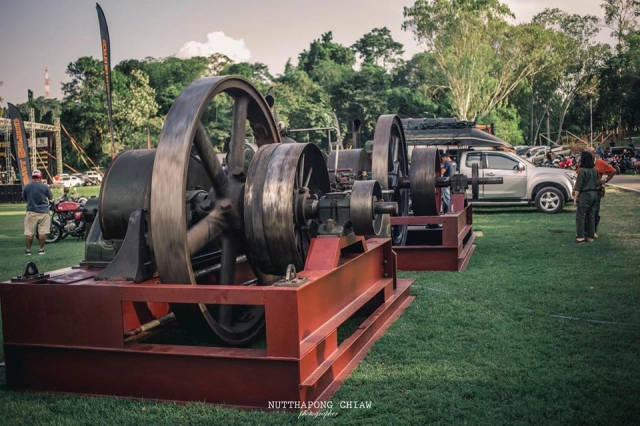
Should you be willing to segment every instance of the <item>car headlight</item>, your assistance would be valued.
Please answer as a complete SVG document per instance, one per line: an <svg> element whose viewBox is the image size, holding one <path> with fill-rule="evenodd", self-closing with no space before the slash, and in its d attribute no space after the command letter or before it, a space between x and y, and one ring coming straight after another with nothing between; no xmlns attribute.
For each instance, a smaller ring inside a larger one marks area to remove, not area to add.
<svg viewBox="0 0 640 426"><path fill-rule="evenodd" d="M565 172L565 174L570 178L568 179L575 180L577 179L577 177L576 173L572 172Z"/></svg>

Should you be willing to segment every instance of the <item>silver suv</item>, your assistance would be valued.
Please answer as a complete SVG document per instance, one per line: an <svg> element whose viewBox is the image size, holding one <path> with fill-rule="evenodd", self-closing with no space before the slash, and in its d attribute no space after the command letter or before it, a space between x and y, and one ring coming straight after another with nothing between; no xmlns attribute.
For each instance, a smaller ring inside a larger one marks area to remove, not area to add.
<svg viewBox="0 0 640 426"><path fill-rule="evenodd" d="M529 205L534 204L539 211L545 213L556 213L561 212L567 202L572 201L572 189L576 179L575 172L562 169L543 167L537 167L530 162L514 153L498 151L459 151L458 166L459 172L472 177L472 164L478 164L479 177L503 177L503 184L480 185L479 192L479 199L473 201L473 205Z"/></svg>

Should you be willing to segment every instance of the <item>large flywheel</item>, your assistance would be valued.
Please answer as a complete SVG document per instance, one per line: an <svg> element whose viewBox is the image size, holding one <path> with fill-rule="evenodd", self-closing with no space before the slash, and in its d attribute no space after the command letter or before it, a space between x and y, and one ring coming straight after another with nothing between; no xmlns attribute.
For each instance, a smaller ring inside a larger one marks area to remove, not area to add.
<svg viewBox="0 0 640 426"><path fill-rule="evenodd" d="M402 181L409 178L409 169L406 144L403 127L400 118L396 115L381 115L377 122L374 135L372 162L372 171L373 179L378 181L383 191L389 191L384 194L385 201L397 202L398 206L397 216L409 216L409 210L410 190L406 185L402 185ZM404 245L407 237L407 225L393 226L390 234L394 246Z"/></svg>
<svg viewBox="0 0 640 426"><path fill-rule="evenodd" d="M236 284L236 270L244 255L243 214L245 169L245 142L247 123L251 128L257 147L279 142L279 134L268 105L260 93L244 78L227 76L200 79L188 86L178 97L169 111L161 133L153 167L150 203L150 230L155 259L161 282L175 284L197 284L212 271L217 271L217 283L225 285ZM197 305L172 304L172 308L181 323L206 335L213 335L234 345L246 343L258 333L264 324L264 313L262 307L220 305L214 306L201 304ZM222 92L233 98L231 138L226 170L222 168L201 121L207 106ZM190 160L195 155L201 163L210 183L198 193L186 192ZM186 206L187 202L197 205L196 211L200 216L194 220Z"/></svg>

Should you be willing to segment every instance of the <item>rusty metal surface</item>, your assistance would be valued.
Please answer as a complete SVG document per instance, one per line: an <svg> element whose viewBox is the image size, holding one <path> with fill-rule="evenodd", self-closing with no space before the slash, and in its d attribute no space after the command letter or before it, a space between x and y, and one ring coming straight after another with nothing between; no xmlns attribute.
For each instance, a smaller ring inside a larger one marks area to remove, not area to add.
<svg viewBox="0 0 640 426"><path fill-rule="evenodd" d="M187 242L188 236L184 205L188 167L188 163L194 138L202 115L212 99L220 93L226 93L234 99L234 108L231 155L228 166L233 174L236 166L241 166L243 160L236 161L235 156L244 156L244 130L248 119L253 130L258 146L279 142L279 134L268 105L260 93L245 79L238 77L213 77L198 80L187 87L178 97L169 111L160 136L153 169L152 184L150 225L158 271L162 282L196 284ZM219 169L216 156L207 155L214 149L202 142L196 146L201 157L214 162L203 164L210 176L216 176ZM231 208L237 211L238 207L232 204ZM215 194L222 199L224 194Z"/></svg>
<svg viewBox="0 0 640 426"><path fill-rule="evenodd" d="M380 235L382 225L383 215L376 212L376 203L383 200L382 192L379 183L374 180L369 181L356 181L353 186L350 205L350 215L354 233L357 235L368 236L376 236Z"/></svg>
<svg viewBox="0 0 640 426"><path fill-rule="evenodd" d="M329 176L331 184L335 182L337 172L346 171L353 173L356 180L361 180L371 176L371 161L368 155L364 149L354 149L344 150L334 150L329 153L327 161L327 166L329 170ZM336 154L338 157L337 169L335 169Z"/></svg>
<svg viewBox="0 0 640 426"><path fill-rule="evenodd" d="M412 150L410 177L412 209L415 216L436 216L440 213L441 203L441 189L436 187L436 178L441 177L441 165L439 153L437 147L430 147L426 148L416 149Z"/></svg>
<svg viewBox="0 0 640 426"><path fill-rule="evenodd" d="M100 191L98 216L103 237L107 239L124 239L131 213L139 209L149 209L149 199L151 192L151 176L155 155L155 149L141 150L123 151L111 163L104 176Z"/></svg>
<svg viewBox="0 0 640 426"><path fill-rule="evenodd" d="M394 201L398 203L398 216L409 216L409 188L401 188L401 179L409 177L409 165L407 155L407 149L402 124L398 115L381 115L378 120L375 128L372 159L372 176L374 180L378 181L383 191L392 190L393 194L385 195L385 201ZM393 226L391 230L383 230L384 236L390 236L393 240L393 245L403 245L406 239L407 226Z"/></svg>
<svg viewBox="0 0 640 426"><path fill-rule="evenodd" d="M183 90L172 106L165 121L156 152L151 181L150 216L150 231L158 272L162 283L197 284L196 272L193 267L192 256L212 253L211 243L215 242L222 250L220 276L220 284L234 284L235 261L243 244L237 231L242 229L244 192L245 133L249 122L257 146L280 142L280 137L268 104L255 87L247 80L240 77L226 76L199 79ZM213 307L200 304L192 306L175 306L174 310L178 318L197 333L212 333L229 344L244 344L261 330L263 313L253 307ZM223 93L233 98L231 138L226 171L222 168L200 120L213 98ZM209 184L201 188L208 192L211 201L208 215L188 229L185 204L192 149L198 154L203 169L201 175L208 177Z"/></svg>
<svg viewBox="0 0 640 426"><path fill-rule="evenodd" d="M316 145L299 143L274 145L260 148L254 157L249 169L244 197L245 210L244 215L245 231L250 258L254 261L257 268L266 273L283 276L288 265L293 264L297 270L303 270L311 239L317 235L317 224L314 219L305 217L303 206L307 200L316 200L330 191L328 176L325 163L320 150Z"/></svg>

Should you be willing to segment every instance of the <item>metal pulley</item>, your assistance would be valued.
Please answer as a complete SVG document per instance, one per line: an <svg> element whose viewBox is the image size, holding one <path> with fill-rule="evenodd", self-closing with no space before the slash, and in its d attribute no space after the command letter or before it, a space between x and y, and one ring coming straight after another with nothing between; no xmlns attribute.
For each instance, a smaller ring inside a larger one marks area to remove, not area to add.
<svg viewBox="0 0 640 426"><path fill-rule="evenodd" d="M331 192L327 170L320 148L313 144L298 143L271 145L260 148L255 156L248 172L245 193L244 225L249 257L257 268L268 274L283 275L289 265L293 265L298 270L303 270L311 239L320 235L342 236L351 233L358 235L379 235L383 215L397 210L397 203L384 202L380 185L374 181L355 181L351 191Z"/></svg>
<svg viewBox="0 0 640 426"><path fill-rule="evenodd" d="M350 212L354 233L357 235L368 235L375 236L380 235L382 228L383 215L388 214L393 215L397 214L398 208L397 203L393 202L384 202L382 191L377 181L358 181L354 183L351 195Z"/></svg>

